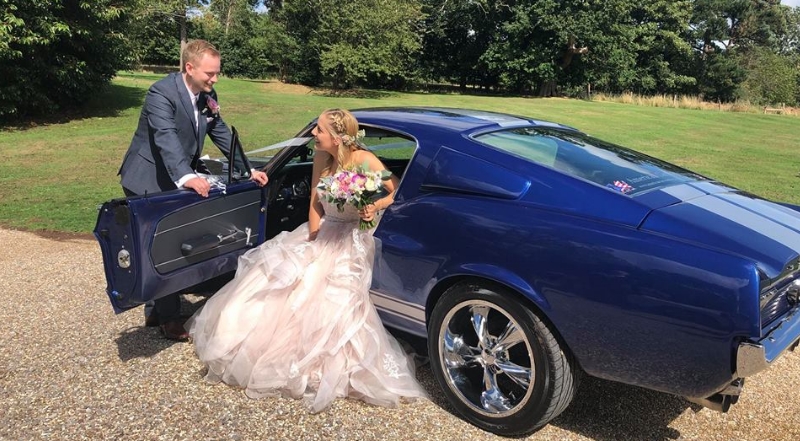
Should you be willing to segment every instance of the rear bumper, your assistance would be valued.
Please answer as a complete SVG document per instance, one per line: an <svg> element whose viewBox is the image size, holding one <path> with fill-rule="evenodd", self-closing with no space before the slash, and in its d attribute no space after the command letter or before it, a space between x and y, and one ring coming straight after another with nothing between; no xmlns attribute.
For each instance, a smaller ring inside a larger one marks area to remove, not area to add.
<svg viewBox="0 0 800 441"><path fill-rule="evenodd" d="M772 329L764 338L757 342L746 341L739 344L736 356L736 378L743 378L751 376L766 369L786 350L794 350L800 342L800 305L796 307L780 320L777 326Z"/></svg>

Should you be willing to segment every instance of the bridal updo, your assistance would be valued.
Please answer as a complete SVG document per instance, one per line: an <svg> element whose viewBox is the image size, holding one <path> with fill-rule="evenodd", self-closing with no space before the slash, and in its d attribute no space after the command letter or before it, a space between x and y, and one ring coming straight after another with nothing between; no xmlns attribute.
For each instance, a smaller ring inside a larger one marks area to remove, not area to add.
<svg viewBox="0 0 800 441"><path fill-rule="evenodd" d="M327 124L331 132L338 141L338 145L336 162L337 162L339 169L350 165L351 153L356 150L362 150L363 146L357 141L363 136L363 131L359 131L359 123L353 114L347 110L335 108L326 110L322 113L322 117L326 119ZM327 175L336 171L330 170L334 158L330 158L326 167L322 174Z"/></svg>

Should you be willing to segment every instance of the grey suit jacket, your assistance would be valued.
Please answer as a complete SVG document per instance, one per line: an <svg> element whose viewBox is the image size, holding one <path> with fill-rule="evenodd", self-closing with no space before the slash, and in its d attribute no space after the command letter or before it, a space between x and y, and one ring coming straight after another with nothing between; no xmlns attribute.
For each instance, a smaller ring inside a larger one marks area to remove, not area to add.
<svg viewBox="0 0 800 441"><path fill-rule="evenodd" d="M140 116L137 128L119 171L122 186L137 194L149 193L176 189L175 183L182 177L196 171L201 162L199 158L202 154L206 134L227 157L231 142L231 133L219 114L213 115L206 105L208 95L216 100L216 92L212 90L210 94L201 91L198 100L198 107L201 112L198 116L199 129L195 131L195 122L191 99L180 73L173 73L152 85L147 94Z"/></svg>

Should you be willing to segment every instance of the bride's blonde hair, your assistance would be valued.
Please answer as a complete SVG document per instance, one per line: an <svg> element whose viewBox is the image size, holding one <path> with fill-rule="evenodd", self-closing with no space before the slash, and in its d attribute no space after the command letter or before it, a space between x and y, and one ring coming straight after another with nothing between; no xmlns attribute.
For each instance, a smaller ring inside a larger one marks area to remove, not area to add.
<svg viewBox="0 0 800 441"><path fill-rule="evenodd" d="M352 152L356 150L362 150L363 148L357 141L359 134L359 124L357 120L348 110L335 108L326 110L322 113L321 117L327 120L322 122L327 126L334 137L340 140L337 151L336 160L338 168L344 168L350 165ZM331 169L335 160L331 155L327 160L322 172L323 177L337 172Z"/></svg>

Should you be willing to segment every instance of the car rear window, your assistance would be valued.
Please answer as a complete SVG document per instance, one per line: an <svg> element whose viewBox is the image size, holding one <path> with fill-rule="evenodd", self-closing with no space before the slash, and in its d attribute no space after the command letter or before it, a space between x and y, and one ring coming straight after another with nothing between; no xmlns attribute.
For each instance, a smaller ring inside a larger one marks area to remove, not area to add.
<svg viewBox="0 0 800 441"><path fill-rule="evenodd" d="M547 166L573 176L579 177L620 192L630 195L692 181L706 180L706 178L674 165L626 148L602 141L579 132L554 128L526 127L497 131L474 136L475 139L490 146L535 163Z"/></svg>

